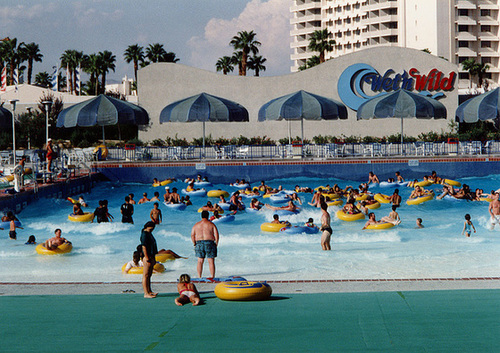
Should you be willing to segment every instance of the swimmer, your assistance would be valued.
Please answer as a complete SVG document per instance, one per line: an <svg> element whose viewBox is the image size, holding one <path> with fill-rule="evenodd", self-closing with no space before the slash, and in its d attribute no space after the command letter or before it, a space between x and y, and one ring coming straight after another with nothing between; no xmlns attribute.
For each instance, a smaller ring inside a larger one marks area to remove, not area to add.
<svg viewBox="0 0 500 353"><path fill-rule="evenodd" d="M368 184L372 184L371 183L375 184L379 184L380 182L377 176L378 175L375 175L371 170L369 173L369 177Z"/></svg>
<svg viewBox="0 0 500 353"><path fill-rule="evenodd" d="M286 193L285 198L289 198L293 201L297 201L301 206L302 204L302 202L300 198L297 193L292 193L294 194L287 194Z"/></svg>
<svg viewBox="0 0 500 353"><path fill-rule="evenodd" d="M256 198L252 198L250 205L250 208L254 209L259 210L262 208L263 204Z"/></svg>
<svg viewBox="0 0 500 353"><path fill-rule="evenodd" d="M310 203L309 201L308 204L314 207L320 207L320 197L321 197L323 192L323 188L318 188L318 189L313 195L313 196Z"/></svg>
<svg viewBox="0 0 500 353"><path fill-rule="evenodd" d="M17 228L21 229L25 229L24 228L17 226L16 227L15 221L16 223L17 219L13 214L14 213L10 212L11 216L10 219L10 223L9 238L12 239L17 239L17 235L16 230Z"/></svg>
<svg viewBox="0 0 500 353"><path fill-rule="evenodd" d="M281 206L281 207L269 205L270 204L265 204L266 208L273 210L285 210L293 212L297 212L299 209L293 202L291 199L286 206Z"/></svg>
<svg viewBox="0 0 500 353"><path fill-rule="evenodd" d="M155 191L154 194L154 195L150 200L150 202L160 202L159 195L160 197L159 192Z"/></svg>
<svg viewBox="0 0 500 353"><path fill-rule="evenodd" d="M169 186L166 186L165 188L164 201L167 202L169 201L170 197L170 190Z"/></svg>
<svg viewBox="0 0 500 353"><path fill-rule="evenodd" d="M348 200L342 209L344 213L349 214L357 214L362 212L354 205L354 200Z"/></svg>
<svg viewBox="0 0 500 353"><path fill-rule="evenodd" d="M192 205L192 203L190 199L190 196L188 195L181 197L181 202L185 204L187 206Z"/></svg>
<svg viewBox="0 0 500 353"><path fill-rule="evenodd" d="M79 202L78 202L73 205L73 214L76 215L84 215L84 213Z"/></svg>
<svg viewBox="0 0 500 353"><path fill-rule="evenodd" d="M425 195L425 191L419 186L417 185L410 195L409 198L409 199L413 199L424 196Z"/></svg>
<svg viewBox="0 0 500 353"><path fill-rule="evenodd" d="M159 203L157 202L154 203L154 207L151 211L150 214L150 218L153 223L157 225L161 224L162 222L162 214L160 209L159 208Z"/></svg>
<svg viewBox="0 0 500 353"><path fill-rule="evenodd" d="M389 198L390 203L391 202L393 206L399 207L401 203L402 199L400 195L399 194L399 189L395 189L393 195L392 194Z"/></svg>
<svg viewBox="0 0 500 353"><path fill-rule="evenodd" d="M169 196L167 203L173 204L177 204L181 202L181 200L180 196L177 191L178 191L176 187L173 187L172 191Z"/></svg>
<svg viewBox="0 0 500 353"><path fill-rule="evenodd" d="M201 300L198 292L195 285L191 281L189 274L182 274L179 279L179 282L177 286L178 291L180 296L177 298L175 300L176 305L181 306L189 302L190 302L195 306L199 305Z"/></svg>
<svg viewBox="0 0 500 353"><path fill-rule="evenodd" d="M213 213L213 214L210 218L209 220L211 221L221 218L221 215L220 215L218 210L214 210Z"/></svg>
<svg viewBox="0 0 500 353"><path fill-rule="evenodd" d="M295 185L295 189L294 187L295 192L309 193L313 193L314 191L309 187L300 187L299 185Z"/></svg>
<svg viewBox="0 0 500 353"><path fill-rule="evenodd" d="M66 243L71 244L68 240L62 237L61 236L62 232L59 228L55 230L55 236L47 240L43 243L43 247L44 247L48 250L54 250L58 248L58 246L59 246Z"/></svg>
<svg viewBox="0 0 500 353"><path fill-rule="evenodd" d="M138 204L143 204L150 201L151 200L147 197L147 193L143 193L143 197L138 201Z"/></svg>
<svg viewBox="0 0 500 353"><path fill-rule="evenodd" d="M279 216L278 214L274 214L273 217L273 221L269 222L275 224L287 224L290 222L286 221L281 221L279 220Z"/></svg>
<svg viewBox="0 0 500 353"><path fill-rule="evenodd" d="M128 262L123 270L124 273L128 273L133 267L143 267L142 256L141 257L142 253L139 251L134 251L132 260Z"/></svg>
<svg viewBox="0 0 500 353"><path fill-rule="evenodd" d="M443 178L438 177L436 171L432 171L430 176L427 178L428 177L424 177L424 180L427 179L435 183L441 184L443 180L441 179Z"/></svg>
<svg viewBox="0 0 500 353"><path fill-rule="evenodd" d="M30 235L27 242L26 241L25 245L32 245L36 244L36 239L34 235Z"/></svg>
<svg viewBox="0 0 500 353"><path fill-rule="evenodd" d="M132 193L131 193L128 195L130 199L129 203L132 204L136 204L135 200L132 198L134 198L134 194Z"/></svg>
<svg viewBox="0 0 500 353"><path fill-rule="evenodd" d="M476 230L471 220L471 218L470 214L466 214L464 218L465 218L464 225L462 232L462 234L463 236L465 232L466 237L470 237L471 233L471 227L474 231L475 234L476 232Z"/></svg>
<svg viewBox="0 0 500 353"><path fill-rule="evenodd" d="M417 218L416 221L416 227L415 227L416 229L423 228L424 228L423 223L422 225L423 220L421 218Z"/></svg>
<svg viewBox="0 0 500 353"><path fill-rule="evenodd" d="M306 221L305 226L310 227L316 227L316 224L315 226L313 218L309 218L307 222Z"/></svg>
<svg viewBox="0 0 500 353"><path fill-rule="evenodd" d="M491 217L490 220L490 230L493 230L496 224L500 224L500 208L499 193L495 192L493 196L493 200L490 202L488 210Z"/></svg>
<svg viewBox="0 0 500 353"><path fill-rule="evenodd" d="M82 194L81 197L80 195L78 201L82 207L88 207L88 205L84 199Z"/></svg>
<svg viewBox="0 0 500 353"><path fill-rule="evenodd" d="M401 175L399 171L397 171L396 173L395 171L396 181L401 183L404 182L405 182L405 180Z"/></svg>
<svg viewBox="0 0 500 353"><path fill-rule="evenodd" d="M377 224L381 223L380 221L376 221L375 214L372 212L368 214L369 218L367 222L366 222L364 227L362 228L363 230L367 228L368 226Z"/></svg>
<svg viewBox="0 0 500 353"><path fill-rule="evenodd" d="M388 216L382 217L380 221L386 223L391 223L395 225L397 225L401 223L401 221L398 213L396 212L397 206L393 205L392 208L392 210Z"/></svg>

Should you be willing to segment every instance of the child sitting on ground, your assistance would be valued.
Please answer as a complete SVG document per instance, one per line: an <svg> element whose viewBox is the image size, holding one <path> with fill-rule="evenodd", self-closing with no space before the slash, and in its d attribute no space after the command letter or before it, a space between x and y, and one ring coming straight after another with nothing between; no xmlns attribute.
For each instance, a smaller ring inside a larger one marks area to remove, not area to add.
<svg viewBox="0 0 500 353"><path fill-rule="evenodd" d="M190 302L195 306L199 304L201 300L198 292L194 284L190 282L190 276L187 274L182 274L179 279L179 282L177 286L178 291L180 296L177 298L175 300L176 305L181 306Z"/></svg>

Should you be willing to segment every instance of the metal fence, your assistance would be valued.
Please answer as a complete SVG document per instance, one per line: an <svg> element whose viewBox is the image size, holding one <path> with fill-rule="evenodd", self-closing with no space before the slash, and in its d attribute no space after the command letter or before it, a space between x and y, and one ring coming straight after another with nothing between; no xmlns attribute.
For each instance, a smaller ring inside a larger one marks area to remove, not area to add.
<svg viewBox="0 0 500 353"><path fill-rule="evenodd" d="M460 142L449 141L451 142L421 142L398 144L400 143L335 143L319 145L314 144L298 145L233 146L208 146L204 148L200 146L178 147L150 147L108 148L108 154L106 160L115 161L177 161L188 160L269 159L327 159L350 158L404 157L500 155L500 141L488 141L484 143L480 141ZM62 164L79 165L102 159L93 147L82 149L67 149L60 151L60 159ZM16 162L23 156L27 156L29 161L43 161L43 151L27 150L16 151ZM1 165L5 166L13 164L12 151L1 151Z"/></svg>

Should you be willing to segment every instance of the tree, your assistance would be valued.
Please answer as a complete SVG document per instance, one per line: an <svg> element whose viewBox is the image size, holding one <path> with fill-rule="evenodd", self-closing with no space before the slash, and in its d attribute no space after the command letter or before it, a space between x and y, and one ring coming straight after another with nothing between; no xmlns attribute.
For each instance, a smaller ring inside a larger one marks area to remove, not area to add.
<svg viewBox="0 0 500 353"><path fill-rule="evenodd" d="M138 45L139 44L133 44L135 45L131 45L125 50L124 54L124 58L127 63L133 62L134 66L134 74L135 80L137 83L137 74L138 68L140 63L144 62L145 57L143 47Z"/></svg>
<svg viewBox="0 0 500 353"><path fill-rule="evenodd" d="M261 70L265 72L266 68L263 64L268 60L260 56L253 56L249 58L248 62L248 66L250 69L255 71L255 76L258 77Z"/></svg>
<svg viewBox="0 0 500 353"><path fill-rule="evenodd" d="M116 60L116 56L111 53L113 52L107 51L106 50L102 52L99 52L101 66L100 68L102 80L101 78L101 93L105 93L106 74L111 70L114 72L116 67L115 64Z"/></svg>
<svg viewBox="0 0 500 353"><path fill-rule="evenodd" d="M243 75L242 70L242 55L243 55L242 51L235 51L232 56L231 59L233 65L238 65L238 75L241 76Z"/></svg>
<svg viewBox="0 0 500 353"><path fill-rule="evenodd" d="M39 72L35 77L35 84L41 86L41 87L50 88L51 86L51 78L50 74L45 71L41 72Z"/></svg>
<svg viewBox="0 0 500 353"><path fill-rule="evenodd" d="M17 38L9 39L11 38L7 38L1 42L0 47L0 58L2 62L6 62L9 70L9 83L13 84L14 71L19 65L21 63L25 60L24 58L25 56L21 48L21 44L17 47Z"/></svg>
<svg viewBox="0 0 500 353"><path fill-rule="evenodd" d="M476 66L476 73L478 77L478 87L482 87L483 85L484 79L484 75L489 68L489 65L484 63L477 63Z"/></svg>
<svg viewBox="0 0 500 353"><path fill-rule="evenodd" d="M317 30L312 33L309 44L308 48L312 51L319 52L319 58L321 63L325 62L325 53L333 51L333 47L336 43L335 40L328 38L333 34L327 30L329 29L325 29L321 30Z"/></svg>
<svg viewBox="0 0 500 353"><path fill-rule="evenodd" d="M462 62L462 66L463 70L468 71L469 73L470 84L470 88L472 88L472 81L477 72L476 71L477 68L475 60L471 58L472 59L468 59Z"/></svg>
<svg viewBox="0 0 500 353"><path fill-rule="evenodd" d="M249 53L258 54L259 50L258 47L262 44L256 40L255 41L256 33L252 31L249 32L245 31L241 31L231 39L230 44L237 50L242 50L241 63L241 75L246 76L248 57Z"/></svg>
<svg viewBox="0 0 500 353"><path fill-rule="evenodd" d="M156 43L152 44L148 44L150 45L146 48L146 56L150 62L155 63L160 62L161 60L167 53L164 48L162 44Z"/></svg>
<svg viewBox="0 0 500 353"><path fill-rule="evenodd" d="M306 63L298 68L300 72L307 69L316 66L320 64L320 60L319 56L315 55L314 55L306 61Z"/></svg>
<svg viewBox="0 0 500 353"><path fill-rule="evenodd" d="M216 63L216 68L217 72L218 72L222 71L224 75L226 75L234 70L233 61L231 57L227 56L222 56L224 57L219 58L217 62Z"/></svg>
<svg viewBox="0 0 500 353"><path fill-rule="evenodd" d="M99 77L101 74L101 57L95 53L87 56L83 70L90 75L90 81L87 85L87 94L93 94L97 95L99 86Z"/></svg>
<svg viewBox="0 0 500 353"><path fill-rule="evenodd" d="M168 62L175 63L179 61L179 58L176 58L176 54L173 52L166 52L166 54L161 58L160 62Z"/></svg>
<svg viewBox="0 0 500 353"><path fill-rule="evenodd" d="M31 81L33 69L33 62L42 62L43 54L41 54L39 47L39 45L33 42L32 43L24 44L23 46L23 50L27 58L28 64L27 80L28 84L31 84Z"/></svg>
<svg viewBox="0 0 500 353"><path fill-rule="evenodd" d="M70 93L75 91L75 87L76 75L75 70L83 60L83 53L75 50L67 50L60 56L61 63L61 67L67 69L67 81L68 79Z"/></svg>

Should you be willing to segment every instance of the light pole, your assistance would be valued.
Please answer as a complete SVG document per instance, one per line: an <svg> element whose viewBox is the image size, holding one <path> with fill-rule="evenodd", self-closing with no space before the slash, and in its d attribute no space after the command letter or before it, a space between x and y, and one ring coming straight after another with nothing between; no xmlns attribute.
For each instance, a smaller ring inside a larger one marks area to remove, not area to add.
<svg viewBox="0 0 500 353"><path fill-rule="evenodd" d="M42 101L42 103L44 106L46 114L46 145L48 144L49 134L49 113L52 103L52 101Z"/></svg>
<svg viewBox="0 0 500 353"><path fill-rule="evenodd" d="M12 124L13 136L13 163L15 166L16 162L16 148L15 129L15 115L16 103L20 100L16 99L11 99L13 100L9 100L9 102L12 106L13 112Z"/></svg>
<svg viewBox="0 0 500 353"><path fill-rule="evenodd" d="M30 135L29 124L28 127L28 150L32 149L30 147ZM32 107L27 107L28 115L28 116L31 121L32 116L31 115Z"/></svg>

